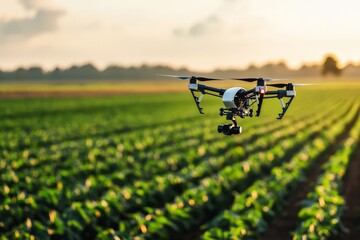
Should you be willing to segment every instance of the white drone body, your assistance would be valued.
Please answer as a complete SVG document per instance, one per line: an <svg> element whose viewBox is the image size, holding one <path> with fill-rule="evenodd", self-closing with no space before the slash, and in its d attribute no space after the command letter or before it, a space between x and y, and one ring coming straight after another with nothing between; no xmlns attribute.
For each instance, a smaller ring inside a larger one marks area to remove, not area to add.
<svg viewBox="0 0 360 240"><path fill-rule="evenodd" d="M239 91L244 90L242 91L246 91L247 90L241 87L233 87L228 89L223 93L222 100L226 108L236 108L238 107L238 103L235 102L235 98Z"/></svg>

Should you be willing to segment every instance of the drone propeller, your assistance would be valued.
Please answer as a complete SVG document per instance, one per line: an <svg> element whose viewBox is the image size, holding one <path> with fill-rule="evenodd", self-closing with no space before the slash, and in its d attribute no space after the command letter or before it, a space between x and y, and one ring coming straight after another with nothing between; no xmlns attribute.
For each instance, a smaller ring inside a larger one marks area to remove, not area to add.
<svg viewBox="0 0 360 240"><path fill-rule="evenodd" d="M160 76L168 77L177 78L182 80L186 80L191 78L191 76L183 76L171 75L161 74L157 74Z"/></svg>
<svg viewBox="0 0 360 240"><path fill-rule="evenodd" d="M267 84L267 86L270 86L278 88L283 88L289 85L290 84L292 85L293 86L306 86L319 85L317 84L294 84L289 83L289 84L284 83L279 83L277 84Z"/></svg>
<svg viewBox="0 0 360 240"><path fill-rule="evenodd" d="M184 80L193 79L191 78L201 81L206 81L219 80L223 80L219 78L200 77L194 76L183 76L171 75L159 74L157 75L169 77L178 78L182 80Z"/></svg>
<svg viewBox="0 0 360 240"><path fill-rule="evenodd" d="M255 82L261 80L262 80L266 82L281 80L285 80L284 79L280 79L264 78L231 78L232 80L236 80L250 82Z"/></svg>
<svg viewBox="0 0 360 240"><path fill-rule="evenodd" d="M222 80L226 80L223 78L211 78L207 77L187 76L169 75L165 74L159 74L157 75L162 76L176 78L183 80L194 79L201 81L207 81ZM260 81L262 80L266 82L275 81L282 81L287 79L281 79L263 78L259 78L251 77L249 78L228 78L231 80L236 80L249 82L253 82Z"/></svg>

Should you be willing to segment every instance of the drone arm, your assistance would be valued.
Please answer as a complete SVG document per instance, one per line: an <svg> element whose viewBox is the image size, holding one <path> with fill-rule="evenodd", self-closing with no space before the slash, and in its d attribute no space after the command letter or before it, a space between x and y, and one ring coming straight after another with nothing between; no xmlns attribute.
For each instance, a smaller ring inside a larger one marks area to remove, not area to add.
<svg viewBox="0 0 360 240"><path fill-rule="evenodd" d="M277 97L284 94L281 92L285 92L282 90L270 90L272 91L267 91L266 94L266 98Z"/></svg>
<svg viewBox="0 0 360 240"><path fill-rule="evenodd" d="M196 105L198 109L201 114L204 114L203 109L200 105L201 101L206 93L213 96L220 97L223 95L226 90L212 87L200 84L193 83L189 83L189 88L194 99ZM195 93L196 92L201 92L201 94L200 96L196 96Z"/></svg>
<svg viewBox="0 0 360 240"><path fill-rule="evenodd" d="M197 86L197 90L203 93L204 94L208 94L220 97L221 96L223 95L226 90L224 89L212 87L200 84L196 84ZM215 94L216 93L218 94Z"/></svg>

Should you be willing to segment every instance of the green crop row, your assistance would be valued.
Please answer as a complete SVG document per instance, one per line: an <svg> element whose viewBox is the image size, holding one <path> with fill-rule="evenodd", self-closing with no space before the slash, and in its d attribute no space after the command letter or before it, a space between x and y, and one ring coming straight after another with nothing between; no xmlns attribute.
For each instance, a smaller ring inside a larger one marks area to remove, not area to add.
<svg viewBox="0 0 360 240"><path fill-rule="evenodd" d="M68 101L68 109L65 108L65 101L53 100L38 102L36 106L21 102L15 105L17 107L25 105L28 109L15 113L3 114L0 119L0 139L0 145L2 149L12 149L16 150L20 149L33 148L38 146L55 144L67 140L86 138L94 136L106 136L113 133L120 134L139 129L148 129L169 125L173 122L187 122L196 119L197 112L187 110L194 106L188 105L184 106L184 101L188 96L182 95L178 95L179 99L167 96L162 96L157 99L152 98L150 102L142 98L137 99L133 96L117 98L104 98L86 99L74 105L74 101ZM178 109L186 109L181 115L177 114ZM164 108L168 114L163 114ZM10 106L15 103L9 102ZM4 111L7 111L7 105ZM34 104L35 100L30 103Z"/></svg>
<svg viewBox="0 0 360 240"><path fill-rule="evenodd" d="M61 169L48 169L51 174L53 170L68 171L75 168L77 174L81 168L88 159L91 166L95 166L92 162L96 161L100 165L109 161L116 165L111 167L119 168L130 173L135 174L139 172L139 168L142 168L142 174L144 174L144 170L149 169L149 175L159 172L163 168L174 167L175 169L181 169L180 165L176 165L179 161L179 155L181 160L186 161L186 164L191 164L194 158L199 159L199 154L204 155L204 153L212 152L216 154L217 152L224 151L230 141L226 139L222 142L209 141L214 139L218 135L213 134L200 149L192 150L183 152L180 156L177 152L180 148L172 148L174 154L170 155L163 154L164 150L146 156L138 148L139 153L135 152L130 153L125 151L126 146L122 145L120 141L114 138L110 141L109 140L87 141L86 144L78 144L72 143L70 147L60 147L61 145L53 146L48 151L42 150L38 152L34 151L30 152L25 151L24 153L15 155L7 161L10 165L11 169L4 168L4 173L12 169L21 172L26 170L32 172L35 168L40 168L44 165L57 162L61 163ZM247 142L250 138L256 138L264 134L271 129L264 131L258 131L248 135L242 139ZM125 173L119 175L128 182L130 180ZM282 127L282 124L273 125L278 129ZM118 156L122 157L124 161L115 160ZM172 159L172 166L169 165L167 159ZM189 144L188 141L184 141L184 148ZM104 173L98 167L97 173ZM156 172L150 172L154 167ZM91 173L88 168L86 170L90 175ZM288 122L290 120L286 120L280 123ZM153 166L154 161L158 165ZM20 178L20 182L26 179ZM68 167L67 163L72 163ZM77 176L75 172L72 176ZM78 167L75 163L79 162ZM25 172L26 177L29 173ZM140 146L145 143L139 143ZM304 120L307 116L302 117ZM164 165L158 164L163 162ZM145 166L149 163L149 167ZM138 178L142 176L134 176ZM46 171L46 168L41 169ZM181 159L185 157L188 159ZM19 160L15 161L17 157ZM53 185L57 183L54 181Z"/></svg>
<svg viewBox="0 0 360 240"><path fill-rule="evenodd" d="M95 189L99 189L102 191L112 186L111 178L107 177L101 177L101 175L95 179L92 177L84 179L82 184L77 185L74 176L78 176L79 170L84 169L91 177L91 169L86 169L86 166L92 167L93 163L86 164L82 161L80 161L78 166L72 164L74 162L68 160L61 166L66 168L66 162L72 162L70 166L68 167L74 170L66 169L59 172L64 172L65 176L69 176L69 183L74 182L69 186L74 187L72 191L67 191L67 184L64 178L60 179L50 177L49 174L55 171L60 171L57 169L53 169L49 168L49 172L47 175L44 167L31 168L32 172L37 173L36 169L41 169L41 173L50 180L43 180L36 175L32 178L26 177L32 175L24 174L25 178L20 181L15 171L9 171L9 175L18 180L12 184L20 187L22 185L18 182L24 182L23 190L30 186L37 186L30 184L32 179L39 179L39 182L46 181L48 185L43 187L37 188L37 195L28 194L27 191L19 191L22 193L26 193L24 199L22 199L24 194L14 195L12 196L23 200L10 204L11 208L11 211L4 211L4 214L10 214L18 217L12 219L15 222L9 222L4 226L16 225L16 221L20 223L25 220L26 216L36 219L46 218L49 212L52 211L63 213L65 208L68 204L73 206L76 201L93 198L91 192L94 192L95 197L101 198ZM192 171L188 172L188 170L180 175L174 177L168 174L161 178L157 178L149 184L145 181L142 183L134 183L135 188L119 189L120 194L122 201L115 202L111 197L107 197L113 195L115 189L113 189L104 195L105 199L109 198L113 205L112 209L122 209L127 208L134 211L139 207L143 208L149 204L155 206L153 200L147 202L144 193L151 189L155 192L149 194L153 199L157 199L160 194L167 194L171 195L163 200L167 201L178 194L179 183L179 179L185 179L180 181L180 183L192 184L186 176L199 176L199 168L196 168ZM271 133L270 129L275 127L270 125L262 130L258 128L257 129L256 133L262 134ZM171 183L173 191L164 191L164 185L160 182ZM126 192L132 196L132 204L129 206L139 206L137 207L127 207L129 204L126 198ZM207 170L202 172L213 172L213 167L215 166L210 160L210 165L205 165ZM12 185L8 184L7 186L10 193L19 193L16 189L12 189ZM220 158L215 160L217 164L224 162ZM275 136L280 137L283 131L281 129ZM53 161L55 161L54 156L57 152L55 148L54 154L51 154ZM269 144L274 139L270 136L268 139ZM287 123L289 126L290 121L284 121L279 124ZM77 209L81 209L82 204L79 203ZM261 145L263 141L259 141L256 145ZM104 149L104 144L98 147ZM107 156L102 159L112 159ZM30 209L25 208L30 203ZM83 212L80 210L75 210L74 212ZM235 154L233 162L237 159ZM78 198L80 193L83 198ZM292 131L296 134L296 128ZM65 160L60 157L59 161ZM55 180L51 183L50 179L54 179ZM322 119L321 115L318 119ZM216 150L213 154L217 154ZM187 152L184 156L188 156ZM316 119L311 122L316 122ZM221 147L225 145L220 145ZM26 202L22 204L21 202Z"/></svg>
<svg viewBox="0 0 360 240"><path fill-rule="evenodd" d="M273 143L281 139L281 137L286 135L291 136L299 131L298 127L299 128L304 127L304 123L300 121L300 123L293 125L292 128L288 124L288 127L277 131L273 133L274 137L270 138L262 139L262 141L258 141L251 145L251 141L243 150L239 151L240 150L231 151L227 154L226 152L223 157L225 158L209 159L210 166L208 163L200 164L201 168L197 167L188 175L192 176L196 178L200 177L204 177L204 170L212 172L214 172L216 166L214 163L218 165L220 159L220 166L223 168L220 173L224 177L233 171L230 169L234 166L228 163L235 163L241 161L241 159L246 157L248 152L256 152L269 147ZM179 176L181 180L182 184L188 183L190 179L186 176ZM169 188L163 188L163 192L169 193ZM192 191L194 191L198 188L196 186L190 189L196 189ZM316 118L314 121L311 120L312 123L316 122ZM134 191L129 190L130 193L134 193ZM286 129L290 130L290 132L286 132ZM259 128L257 132L262 131ZM166 183L169 180L164 179ZM186 190L187 192L191 192L190 190ZM266 157L263 154L262 158ZM133 217L134 219L139 218L137 217ZM207 177L206 181L210 179ZM203 184L204 180L200 183ZM171 203L167 205L172 205ZM262 148L258 147L262 146ZM242 163L238 163L238 165ZM136 192L134 195L136 196Z"/></svg>
<svg viewBox="0 0 360 240"><path fill-rule="evenodd" d="M298 215L300 222L293 234L293 240L310 239L327 239L335 236L345 229L341 222L341 218L344 212L345 200L341 195L341 191L345 174L349 165L350 158L356 147L359 143L360 121L352 128L349 136L344 143L339 146L335 154L331 156L328 162L323 167L323 174L318 178L317 183L313 191L309 193L307 199L302 203L303 207Z"/></svg>
<svg viewBox="0 0 360 240"><path fill-rule="evenodd" d="M275 147L265 150L268 152L264 154L256 154L248 157L247 161L234 164L221 170L216 177L206 178L202 180L200 185L193 188L188 189L182 194L177 197L174 202L168 204L162 209L152 209L148 212L134 216L137 221L129 222L136 226L131 234L136 235L136 233L144 233L151 238L168 238L174 233L189 230L203 221L203 217L222 209L222 208L232 202L232 197L231 193L234 191L240 191L253 182L257 178L261 177L261 173L268 171L273 167L285 161L290 157L285 155L297 153L296 146L305 142L314 132L318 132L324 127L332 124L331 118L319 125L306 126L302 125L299 129L294 125L289 129L283 129L282 133L286 135L293 131L296 135L277 143ZM148 217L151 221L146 221ZM273 138L270 134L269 139Z"/></svg>
<svg viewBox="0 0 360 240"><path fill-rule="evenodd" d="M299 184L304 178L304 173L319 157L330 145L334 140L337 135L341 134L345 127L346 123L357 117L358 108L356 105L347 116L346 120L338 122L321 135L303 147L299 154L294 157L290 162L284 164L280 167L273 168L270 176L264 179L256 181L253 185L244 192L237 194L230 210L226 210L211 222L207 227L209 228L202 237L202 239L251 239L260 238L262 233L267 230L267 222L272 220L280 211L285 202L286 197L291 193L295 186Z"/></svg>
<svg viewBox="0 0 360 240"><path fill-rule="evenodd" d="M5 112L0 119L0 126L4 131L0 131L0 145L2 149L12 149L17 150L57 144L67 140L85 139L90 137L103 136L105 137L115 133L119 135L126 134L130 131L142 131L151 130L155 127L158 128L171 127L172 123L181 122L186 123L195 120L199 121L196 111L188 111L194 110L188 95L177 95L174 97L162 96L157 99L151 98L151 101L144 101L144 98L127 97L115 98L104 98L86 99L75 105L73 101L55 100L41 102L32 100L31 105L20 102L9 102L2 107L0 113ZM207 113L206 119L212 119L217 120L216 113L219 111L210 109ZM300 112L311 108L311 102L307 101L298 107ZM27 105L26 109L12 113L8 111L14 104L17 108L23 105ZM325 102L320 102L319 105L323 104ZM165 116L163 112L167 113Z"/></svg>
<svg viewBox="0 0 360 240"><path fill-rule="evenodd" d="M150 161L140 161L135 153L122 159L127 161L120 161L115 157L119 154L122 155L122 152L118 152L119 144L114 146L105 144L101 145L97 144L95 149L86 149L84 154L77 153L77 151L66 150L57 148L52 149L48 152L42 151L35 154L40 156L36 160L33 156L27 156L27 159L20 159L19 162L27 162L30 166L27 168L17 165L15 160L11 162L12 168L4 168L4 174L2 178L4 184L11 188L12 185L17 186L21 186L21 182L25 183L22 189L28 193L36 193L33 185L39 183L46 182L45 188L56 187L59 181L64 182L72 182L75 189L78 181L82 185L87 179L93 175L93 169L84 169L83 175L81 170L87 166L94 168L94 161L98 164L96 172L100 176L103 174L110 175L110 179L114 180L118 186L131 183L131 179L142 179L149 175L157 174L163 172L170 167L175 171L185 165L187 166L195 164L201 156L210 156L226 150L229 146L223 144L212 143L211 147L209 142L195 152L193 150L185 151L181 154L174 151L174 153L165 157L165 159L147 159ZM256 134L251 134L244 138L246 140L253 138L265 131L261 131ZM35 178L29 179L29 175L38 173L37 169L41 169L41 175L36 175ZM55 171L60 173L61 179L57 177L49 178ZM113 175L106 170L111 171L111 168L122 170ZM53 167L55 162L61 163L61 168ZM85 163L89 157L93 157L92 161L87 165ZM92 178L88 180L92 182L97 182L97 179ZM94 185L90 190L96 190ZM79 145L78 149L83 149ZM104 190L106 188L99 186ZM18 185L15 181L20 182ZM141 173L143 175L136 175Z"/></svg>
<svg viewBox="0 0 360 240"><path fill-rule="evenodd" d="M211 101L205 115L198 115L189 96L184 94L152 96L128 96L88 99L15 100L3 100L0 104L0 239L93 239L120 238L168 239L178 234L188 239L201 232L200 227L225 209L229 209L240 194L260 178L266 178L280 166L296 156L303 146L316 137L327 138L324 134L334 125L346 123L355 94L345 95L330 89L326 94L315 91L307 91L297 97L283 121L275 121L276 111L280 106L277 100L265 102L261 118L248 119L240 123L244 128L244 133L231 137L219 135L216 130L217 125L226 119L217 117L219 101ZM316 101L320 96L323 101Z"/></svg>
<svg viewBox="0 0 360 240"><path fill-rule="evenodd" d="M119 189L121 196L123 200L118 199L119 203L124 202L121 206L127 206L131 203L133 203L129 206L143 206L146 201L146 191L152 190L153 192L155 189L158 194L150 193L156 200L157 195L163 193L164 194L168 194L172 193L172 196L174 196L178 193L170 190L167 186L167 191L164 192L163 185L159 183L161 178L156 178L155 181L150 182L150 184L145 181L142 183L135 183L135 187L131 188ZM46 193L43 198L41 194L40 199L35 196L33 199L36 205L46 205L55 207L61 202L70 202L76 201L77 194L71 193L67 194L73 199L64 199L60 200L57 198L61 197L61 193L64 190L60 187L52 191L55 197L51 197L47 196L52 192L49 190L40 190L40 194L42 193ZM184 181L177 182L180 179L184 179L188 178L184 173L185 173L189 176L200 176L199 167L196 172L196 170L189 174L188 171L185 172L178 176L170 176L168 175L162 178L167 183L171 183L175 190L181 182L188 183ZM86 187L92 183L97 183L101 189L106 189L106 185L104 181L110 182L108 178L103 178L103 181L98 181L102 179L100 179L94 182L92 178L89 182L87 180L81 189L79 189L83 191L83 199L91 198L91 194L87 194L87 190L95 191L96 186ZM25 211L23 215L21 212L17 212L16 208L10 213L15 212L17 216L32 216L33 214ZM259 133L269 132L269 129L274 128L274 126L268 126L263 130L259 129ZM126 193L134 196L129 201L123 202L126 200ZM283 130L278 130L278 133L274 136L280 137ZM214 170L215 165L212 166L210 165L211 168L206 168L212 171ZM317 118L308 120L314 123L317 121ZM292 132L296 134L297 129L292 128ZM40 213L36 207L32 211ZM139 195L139 189L143 189L142 194ZM7 226L14 224L7 221ZM269 143L275 139L268 138ZM112 189L109 194L115 192ZM22 207L19 205L20 209L17 211L21 211ZM204 164L207 162L204 162L203 166L209 166ZM31 199L31 195L26 197ZM129 209L134 209L134 207L129 207ZM47 215L47 211L42 214ZM322 118L321 114L318 119ZM290 121L286 124L290 125ZM303 126L302 122L299 126ZM47 198L48 202L44 202ZM117 209L121 208L117 205ZM280 123L287 123L285 121ZM7 214L6 210L4 213Z"/></svg>

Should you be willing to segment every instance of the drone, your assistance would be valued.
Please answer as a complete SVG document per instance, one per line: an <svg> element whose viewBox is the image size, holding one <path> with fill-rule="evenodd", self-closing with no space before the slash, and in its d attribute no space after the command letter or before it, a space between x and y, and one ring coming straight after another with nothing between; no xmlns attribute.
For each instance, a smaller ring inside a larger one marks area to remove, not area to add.
<svg viewBox="0 0 360 240"><path fill-rule="evenodd" d="M168 75L160 74L163 76L177 78L183 80L189 80L189 84L188 86L200 114L204 114L203 109L201 106L201 101L206 94L222 98L225 108L220 108L220 116L226 116L226 120L232 121L231 124L218 125L218 132L227 135L240 134L242 131L242 127L237 124L236 117L244 118L247 117L253 117L254 115L253 107L257 105L257 108L255 114L256 117L260 116L262 105L264 99L276 98L280 101L282 110L278 115L277 119L281 120L284 116L293 100L296 95L295 86L314 85L312 84L275 83L266 84L277 79L265 78L229 78L229 80L235 80L249 82L256 82L256 86L248 91L242 87L232 87L227 89L217 88L201 84L199 82L222 80L227 80L222 78L215 78L191 76L184 76ZM278 88L286 88L279 90L268 90L267 86Z"/></svg>

